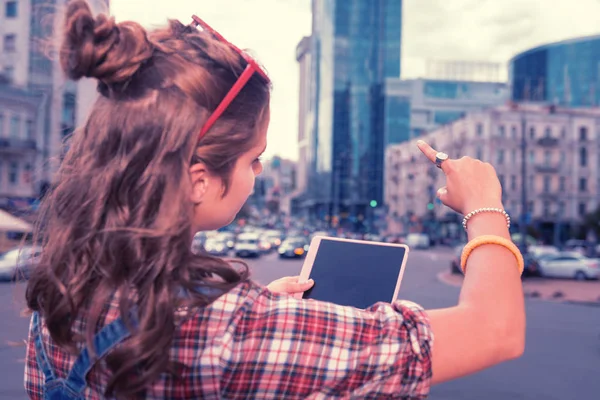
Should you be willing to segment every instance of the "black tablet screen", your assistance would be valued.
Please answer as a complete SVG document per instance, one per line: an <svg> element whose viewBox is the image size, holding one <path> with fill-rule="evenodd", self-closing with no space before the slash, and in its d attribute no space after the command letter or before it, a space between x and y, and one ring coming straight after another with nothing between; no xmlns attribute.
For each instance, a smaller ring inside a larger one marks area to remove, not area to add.
<svg viewBox="0 0 600 400"><path fill-rule="evenodd" d="M310 298L364 309L379 301L390 302L394 294L405 255L405 249L401 247L374 244L350 242L321 239L320 243L310 275L315 282L314 287L304 293L303 298Z"/></svg>

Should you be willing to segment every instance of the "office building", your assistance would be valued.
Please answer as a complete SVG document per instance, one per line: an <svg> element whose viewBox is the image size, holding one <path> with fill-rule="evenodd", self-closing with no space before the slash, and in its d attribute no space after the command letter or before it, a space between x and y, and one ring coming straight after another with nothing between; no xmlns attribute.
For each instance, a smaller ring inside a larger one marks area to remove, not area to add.
<svg viewBox="0 0 600 400"><path fill-rule="evenodd" d="M385 120L386 142L391 144L406 141L461 118L469 112L478 111L504 104L508 99L509 91L506 83L426 79L419 78L407 80L393 79L387 79L385 83Z"/></svg>
<svg viewBox="0 0 600 400"><path fill-rule="evenodd" d="M505 67L502 63L498 63L481 61L453 60L426 60L426 72L424 77L433 80L459 81L478 82L502 82L501 75Z"/></svg>
<svg viewBox="0 0 600 400"><path fill-rule="evenodd" d="M571 107L595 107L600 105L600 35L573 39L544 45L519 53L509 61L509 80L511 88L511 97L513 101L542 102Z"/></svg>
<svg viewBox="0 0 600 400"><path fill-rule="evenodd" d="M311 118L313 109L311 95L311 86L314 82L311 79L311 37L304 37L299 43L296 50L296 59L299 65L299 87L298 134L297 138L298 144L297 183L296 188L298 192L296 195L301 195L306 189L308 181L308 161L310 157L310 152L314 147L312 144L312 120Z"/></svg>
<svg viewBox="0 0 600 400"><path fill-rule="evenodd" d="M310 117L304 120L311 124L306 129L310 131L309 147L313 149L306 155L307 186L298 206L314 219L324 221L335 215L339 215L342 223L355 224L364 219L371 201L381 202L383 198L383 162L386 143L383 119L385 100L385 78L400 78L402 0L314 0L312 4L313 24L310 47L310 79L312 83L309 98L311 105Z"/></svg>
<svg viewBox="0 0 600 400"><path fill-rule="evenodd" d="M463 118L426 134L422 139L454 158L469 156L493 163L503 188L503 204L511 216L516 228L521 220L532 226L546 242L551 243L568 237L569 229L581 223L584 216L597 208L600 195L600 108L578 109L530 104L511 104L469 114ZM436 190L444 185L443 174L418 151L415 139L388 147L386 154L386 176L385 201L388 208L388 230L399 234L414 231L425 231L434 235L450 236L461 234L461 217L436 201ZM526 210L522 206L522 180L524 176L526 191ZM525 153L525 175L522 168L523 149ZM525 148L520 142L525 134Z"/></svg>

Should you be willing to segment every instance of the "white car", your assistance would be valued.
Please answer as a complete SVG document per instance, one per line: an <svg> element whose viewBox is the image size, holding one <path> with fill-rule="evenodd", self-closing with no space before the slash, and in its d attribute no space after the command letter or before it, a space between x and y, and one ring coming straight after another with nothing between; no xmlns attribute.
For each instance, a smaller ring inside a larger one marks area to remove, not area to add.
<svg viewBox="0 0 600 400"><path fill-rule="evenodd" d="M427 234L417 233L412 233L407 235L405 243L412 249L428 249L430 246L430 239Z"/></svg>
<svg viewBox="0 0 600 400"><path fill-rule="evenodd" d="M0 254L0 281L10 281L21 278L28 278L31 270L37 263L41 254L41 248L36 246L25 246L13 249L4 253Z"/></svg>
<svg viewBox="0 0 600 400"><path fill-rule="evenodd" d="M258 257L261 255L260 240L260 235L255 233L243 233L238 236L234 248L235 253L236 257Z"/></svg>
<svg viewBox="0 0 600 400"><path fill-rule="evenodd" d="M595 279L600 279L600 264L599 260L585 257L576 252L567 252L554 255L547 255L540 259L539 262L542 276L560 278L573 278L578 280Z"/></svg>
<svg viewBox="0 0 600 400"><path fill-rule="evenodd" d="M227 256L229 252L229 248L227 246L227 242L217 237L208 238L204 244L204 250L208 253L212 255L219 256Z"/></svg>

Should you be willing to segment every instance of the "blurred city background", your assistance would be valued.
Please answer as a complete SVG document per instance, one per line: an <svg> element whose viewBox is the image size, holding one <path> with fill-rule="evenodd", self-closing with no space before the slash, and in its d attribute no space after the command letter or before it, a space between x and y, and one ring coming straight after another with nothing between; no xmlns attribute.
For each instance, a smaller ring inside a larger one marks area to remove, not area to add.
<svg viewBox="0 0 600 400"><path fill-rule="evenodd" d="M234 223L218 232L199 232L194 239L194 251L248 258L255 279L265 284L281 276L297 274L314 234L408 244L412 249L400 296L432 308L454 305L462 279L457 262L466 239L461 216L442 206L435 196L444 176L416 150L416 140L422 139L453 157L472 156L495 165L503 188L503 202L512 219L511 233L526 255L526 272L523 283L528 298L528 344L524 358L433 389L431 399L594 399L600 397L600 245L600 18L600 2L557 0L550 11L543 0L497 2L461 0L220 0L197 2L173 1L161 6L114 0L91 0L95 10L113 12L119 20L135 19L147 26L164 22L165 15L186 21L193 12L202 16L235 43L254 37L258 56L275 79L268 155L251 197ZM94 81L66 81L47 44L61 23L59 11L65 0L0 0L0 253L0 278L8 282L0 286L0 398L22 399L23 346L28 320L21 317L23 284L10 284L18 270L33 266L40 249L29 245L19 254L20 239L29 237L39 203L49 186L75 128L83 123L97 95ZM251 39L241 45L255 49ZM416 51L425 45L430 51Z"/></svg>

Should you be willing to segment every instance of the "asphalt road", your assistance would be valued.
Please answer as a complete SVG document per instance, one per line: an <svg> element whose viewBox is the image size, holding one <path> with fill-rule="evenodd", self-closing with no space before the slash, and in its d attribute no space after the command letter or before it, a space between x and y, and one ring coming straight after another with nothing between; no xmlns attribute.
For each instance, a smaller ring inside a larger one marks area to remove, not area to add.
<svg viewBox="0 0 600 400"><path fill-rule="evenodd" d="M434 387L429 398L435 400L583 400L600 398L600 307L545 302L533 299L527 301L528 326L526 351L523 357L469 377ZM15 347L26 338L28 320L19 316L22 307L23 287L7 284L0 284L0 366L0 399L25 399L22 387L24 347ZM433 250L427 252L411 251L407 268L400 292L400 297L417 302L427 308L434 308L450 306L456 303L459 292L457 288L447 286L439 282L436 277L437 273L448 266L447 252ZM249 260L254 279L265 284L279 277L298 274L303 262L298 260L280 260L273 254L257 260Z"/></svg>

